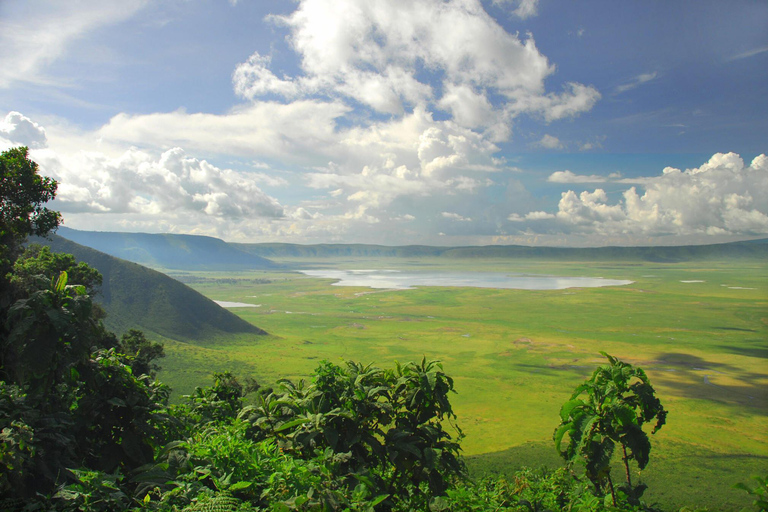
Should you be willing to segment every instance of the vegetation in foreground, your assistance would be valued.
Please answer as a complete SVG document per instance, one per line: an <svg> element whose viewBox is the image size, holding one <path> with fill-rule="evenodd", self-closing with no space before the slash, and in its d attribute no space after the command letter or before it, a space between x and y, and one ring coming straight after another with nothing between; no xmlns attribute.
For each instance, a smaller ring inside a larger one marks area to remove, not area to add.
<svg viewBox="0 0 768 512"><path fill-rule="evenodd" d="M345 368L324 362L315 370L312 383L281 381L274 388L260 389L254 381L243 386L230 374L216 374L213 387L199 388L180 405L168 406L168 390L154 379L162 347L147 340L140 331L129 331L120 340L102 326L103 312L90 298L101 276L68 256L35 249L22 254L22 244L28 235L44 235L57 226L59 215L41 206L55 195L56 183L39 177L24 148L1 154L3 212L0 218L0 265L2 269L0 352L0 509L9 510L443 510L648 510L642 499L643 484L633 485L629 476L630 460L644 468L651 448L642 425L655 419L657 431L667 417L643 371L611 357L564 405L554 439L565 459L585 462L586 480L567 467L553 472L520 471L512 482L499 479L470 482L460 455L461 432L448 397L455 386L440 364L424 360L385 370L349 362ZM616 487L611 480L611 454L620 445L627 474L627 483ZM255 399L246 407L243 396L255 391ZM760 497L762 489L746 489Z"/></svg>

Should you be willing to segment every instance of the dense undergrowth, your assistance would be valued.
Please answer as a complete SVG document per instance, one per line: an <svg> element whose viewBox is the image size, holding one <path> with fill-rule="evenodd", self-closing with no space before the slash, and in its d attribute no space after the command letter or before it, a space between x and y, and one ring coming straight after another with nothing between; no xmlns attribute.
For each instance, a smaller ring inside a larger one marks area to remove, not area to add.
<svg viewBox="0 0 768 512"><path fill-rule="evenodd" d="M104 312L91 300L102 276L66 255L39 248L22 249L28 235L46 235L60 223L60 215L42 206L55 195L56 182L39 176L24 147L1 154L2 208L0 221L0 511L104 511L393 510L537 510L652 510L642 499L644 484L630 481L630 463L642 469L648 463L651 445L643 425L654 423L654 432L663 426L666 414L643 371L610 357L565 403L553 439L567 465L553 471L522 470L510 478L469 479L461 454L462 433L450 403L455 384L439 362L422 360L384 369L349 361L344 367L324 362L315 369L311 382L283 380L265 388L250 379L241 382L230 373L215 374L212 387L199 387L179 404L169 405L169 389L155 379L163 349L133 329L119 338L103 327ZM756 507L765 509L765 480L744 489L754 495ZM614 483L611 469L618 457L627 481Z"/></svg>

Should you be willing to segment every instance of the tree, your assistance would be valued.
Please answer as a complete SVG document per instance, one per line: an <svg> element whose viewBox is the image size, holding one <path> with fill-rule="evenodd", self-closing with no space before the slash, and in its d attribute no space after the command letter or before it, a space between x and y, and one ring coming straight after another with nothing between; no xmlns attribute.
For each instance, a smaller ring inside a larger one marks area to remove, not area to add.
<svg viewBox="0 0 768 512"><path fill-rule="evenodd" d="M645 489L644 485L632 486L629 461L633 459L641 470L648 464L651 447L649 438L643 429L644 424L657 420L651 432L656 433L665 423L667 412L663 407L643 370L601 352L610 362L596 369L590 379L576 388L571 397L560 409L561 423L556 429L553 436L557 450L565 460L572 461L582 458L586 465L586 474L599 492L607 487L611 494L614 505L617 504L616 492L611 477L611 459L617 442L621 447L626 479L625 491L630 501L636 501ZM568 445L563 448L563 442L567 435Z"/></svg>
<svg viewBox="0 0 768 512"><path fill-rule="evenodd" d="M61 221L60 213L49 209L42 205L55 198L58 183L54 179L38 175L38 165L28 158L28 147L19 147L0 153L0 261L0 266L4 277L11 260L16 254L21 244L29 235L45 236L56 229Z"/></svg>
<svg viewBox="0 0 768 512"><path fill-rule="evenodd" d="M149 381L148 376L136 376L124 355L116 353L117 338L102 326L103 311L94 304L91 295L102 281L99 273L85 264L77 264L71 255L56 255L47 248L33 248L20 258L22 245L30 235L45 236L58 226L61 216L43 205L55 196L57 184L53 179L38 176L38 165L27 158L27 148L18 148L0 154L0 332L0 496L28 501L53 494L57 486L79 480L75 468L123 475L152 460L154 448L164 442L164 417L161 413L167 402L168 390ZM150 343L143 343L135 333L126 343L136 349L133 358L152 372L152 360L162 352Z"/></svg>
<svg viewBox="0 0 768 512"><path fill-rule="evenodd" d="M147 375L154 378L160 369L160 365L155 360L165 357L164 349L162 344L149 341L146 337L143 332L135 329L131 329L121 337L117 348L119 352L130 357L126 362L132 369L134 374L138 376L143 375Z"/></svg>
<svg viewBox="0 0 768 512"><path fill-rule="evenodd" d="M96 294L103 281L102 275L94 268L83 262L77 262L73 254L57 253L53 252L49 247L36 244L31 244L19 257L15 262L10 280L17 294L26 295L39 288L41 280L48 281L58 276L63 272L67 273L69 281L84 286L87 294L91 296Z"/></svg>

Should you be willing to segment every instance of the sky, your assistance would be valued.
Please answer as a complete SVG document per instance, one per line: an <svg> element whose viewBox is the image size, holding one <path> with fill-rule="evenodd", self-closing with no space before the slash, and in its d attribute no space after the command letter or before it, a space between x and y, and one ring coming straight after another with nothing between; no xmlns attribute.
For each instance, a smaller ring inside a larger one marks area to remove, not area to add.
<svg viewBox="0 0 768 512"><path fill-rule="evenodd" d="M454 245L507 244L569 246L700 244L768 237L768 3L763 0L619 1L477 0L0 0L0 150L25 144L42 172L60 183L53 207L62 212L66 227L85 230L199 234L236 242L343 243Z"/></svg>

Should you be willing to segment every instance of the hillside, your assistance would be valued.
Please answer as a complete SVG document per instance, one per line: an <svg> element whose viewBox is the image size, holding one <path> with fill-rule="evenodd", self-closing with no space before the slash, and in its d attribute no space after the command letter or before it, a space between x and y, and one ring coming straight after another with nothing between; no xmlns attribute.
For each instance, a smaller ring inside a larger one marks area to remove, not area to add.
<svg viewBox="0 0 768 512"><path fill-rule="evenodd" d="M84 246L89 247L116 257L146 266L184 270L240 270L277 268L276 264L262 257L242 250L219 239L205 236L187 235L107 232L82 231L61 227L57 232L59 236Z"/></svg>
<svg viewBox="0 0 768 512"><path fill-rule="evenodd" d="M125 261L54 235L50 240L35 239L31 242L49 245L54 251L74 254L78 261L84 261L98 270L103 276L102 288L96 299L107 312L106 325L119 334L131 328L136 328L178 340L196 340L225 333L267 334L264 331L243 320L187 286L161 273L131 262Z"/></svg>
<svg viewBox="0 0 768 512"><path fill-rule="evenodd" d="M460 259L465 258L526 258L561 261L620 261L624 260L658 262L676 262L698 260L728 258L768 258L768 239L741 242L688 246L608 247L578 248L539 247L503 245L458 247L406 246L393 247L376 245L352 244L329 244L307 245L273 243L229 244L245 252L268 258L396 257L403 258L415 258L434 257Z"/></svg>

